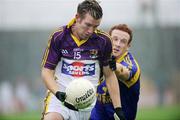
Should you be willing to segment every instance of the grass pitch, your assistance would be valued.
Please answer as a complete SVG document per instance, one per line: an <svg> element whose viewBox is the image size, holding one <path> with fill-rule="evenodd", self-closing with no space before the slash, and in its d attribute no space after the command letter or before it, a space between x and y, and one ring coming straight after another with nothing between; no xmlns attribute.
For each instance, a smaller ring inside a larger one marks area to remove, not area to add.
<svg viewBox="0 0 180 120"><path fill-rule="evenodd" d="M176 106L163 107L149 108L139 109L137 115L137 119L135 120L180 120L180 105L178 105Z"/></svg>
<svg viewBox="0 0 180 120"><path fill-rule="evenodd" d="M176 105L178 106L163 107L149 108L147 108L139 109L137 115L136 120L180 120L180 105ZM40 120L41 116L41 112L37 111L32 111L34 112L28 112L12 114L4 115L1 114L0 116L0 120Z"/></svg>

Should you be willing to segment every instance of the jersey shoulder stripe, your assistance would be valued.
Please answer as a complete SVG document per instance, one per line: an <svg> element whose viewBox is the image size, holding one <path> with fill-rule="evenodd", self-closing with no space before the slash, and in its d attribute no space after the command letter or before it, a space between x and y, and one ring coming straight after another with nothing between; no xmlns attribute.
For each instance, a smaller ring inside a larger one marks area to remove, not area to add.
<svg viewBox="0 0 180 120"><path fill-rule="evenodd" d="M140 74L141 73L140 68L136 60L135 59L135 63L137 67L137 70L133 77L129 80L127 81L121 81L129 88L133 85L139 80Z"/></svg>
<svg viewBox="0 0 180 120"><path fill-rule="evenodd" d="M59 29L53 32L50 36L50 38L49 38L47 47L44 53L41 65L41 67L43 67L47 61L48 56L49 52L49 51L50 46L53 40L54 43L56 39L60 34L61 36L62 31L63 33L64 28L62 27L59 28ZM53 64L52 62L51 64ZM49 61L49 63L50 63L50 62Z"/></svg>
<svg viewBox="0 0 180 120"><path fill-rule="evenodd" d="M104 30L96 29L95 32L96 34L101 36L101 35L106 37L110 39L111 39L110 35L106 32L102 31Z"/></svg>
<svg viewBox="0 0 180 120"><path fill-rule="evenodd" d="M63 33L64 29L63 27L61 27L52 33L50 39L52 39L53 38L53 40L56 40L56 38ZM54 38L53 37L54 37ZM55 42L55 41L54 42Z"/></svg>
<svg viewBox="0 0 180 120"><path fill-rule="evenodd" d="M131 54L130 53L128 54L124 57L124 62L126 62L128 66L126 67L131 70L134 74L132 77L131 79L130 77L130 79L126 81L122 81L128 88L135 84L138 80L140 76L141 70L140 72L140 68L137 62Z"/></svg>

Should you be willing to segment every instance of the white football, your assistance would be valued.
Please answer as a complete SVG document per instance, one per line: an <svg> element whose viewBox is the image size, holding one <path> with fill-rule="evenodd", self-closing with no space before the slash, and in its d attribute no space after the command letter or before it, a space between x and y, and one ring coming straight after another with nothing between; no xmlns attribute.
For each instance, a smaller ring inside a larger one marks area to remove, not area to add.
<svg viewBox="0 0 180 120"><path fill-rule="evenodd" d="M80 79L75 79L71 82L70 83L66 89L65 91L66 93L66 97L65 101L75 106L75 108L79 109L83 109L89 107L95 100L96 96L96 92L95 88L92 83L88 80L83 78L78 78Z"/></svg>

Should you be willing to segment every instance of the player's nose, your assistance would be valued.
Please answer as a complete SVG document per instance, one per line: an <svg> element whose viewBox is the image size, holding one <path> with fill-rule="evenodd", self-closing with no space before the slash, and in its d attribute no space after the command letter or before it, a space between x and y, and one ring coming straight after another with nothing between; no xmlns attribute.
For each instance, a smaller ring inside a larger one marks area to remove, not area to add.
<svg viewBox="0 0 180 120"><path fill-rule="evenodd" d="M92 27L91 26L88 30L88 34L92 34L94 32L94 28Z"/></svg>

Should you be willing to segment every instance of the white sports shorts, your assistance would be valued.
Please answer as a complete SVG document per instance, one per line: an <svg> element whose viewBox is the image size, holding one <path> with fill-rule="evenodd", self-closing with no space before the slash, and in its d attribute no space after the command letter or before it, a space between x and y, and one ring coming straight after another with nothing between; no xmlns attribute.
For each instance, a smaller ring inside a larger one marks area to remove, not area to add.
<svg viewBox="0 0 180 120"><path fill-rule="evenodd" d="M94 105L94 104L91 106L85 109L79 111L75 111L68 108L63 105L62 102L57 99L55 95L50 92L48 92L48 94L44 102L45 103L43 115L44 114L51 112L55 112L59 113L63 116L64 120L88 120L90 116L90 113Z"/></svg>

